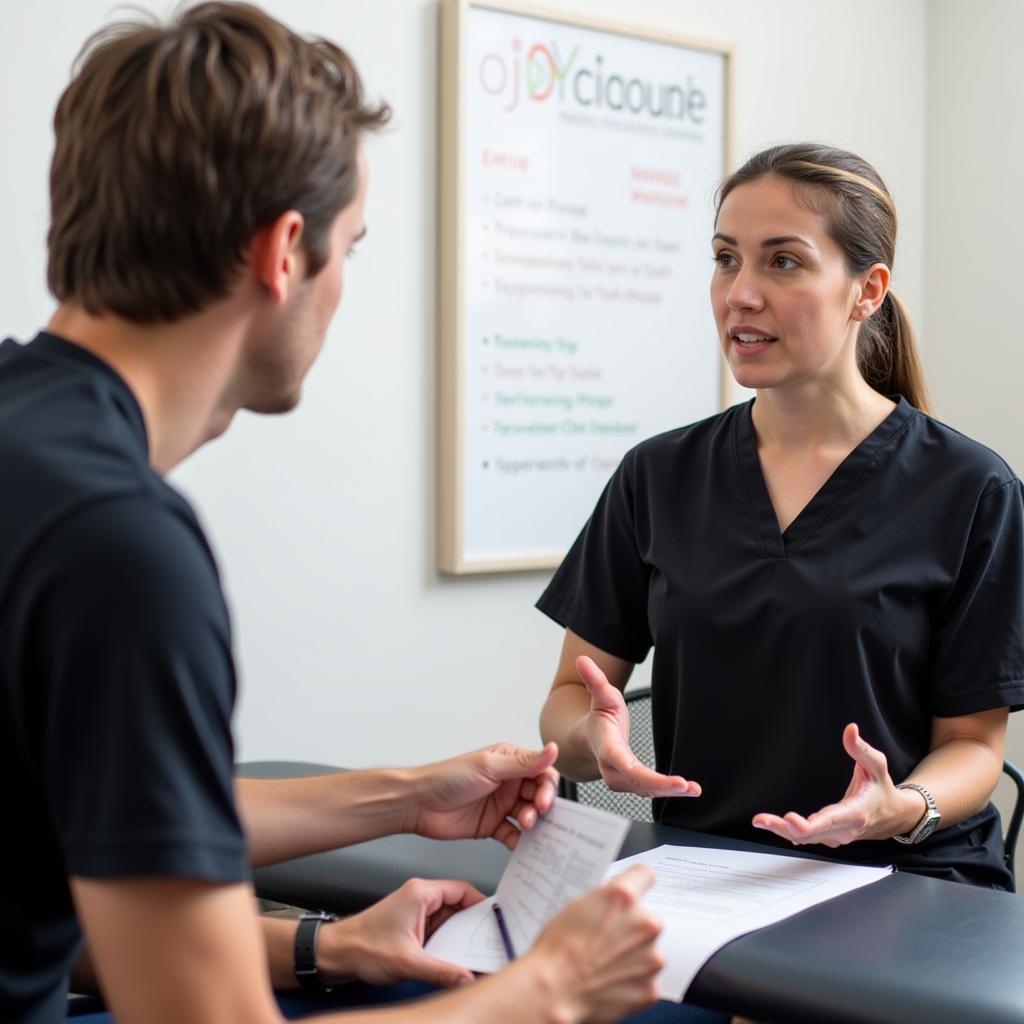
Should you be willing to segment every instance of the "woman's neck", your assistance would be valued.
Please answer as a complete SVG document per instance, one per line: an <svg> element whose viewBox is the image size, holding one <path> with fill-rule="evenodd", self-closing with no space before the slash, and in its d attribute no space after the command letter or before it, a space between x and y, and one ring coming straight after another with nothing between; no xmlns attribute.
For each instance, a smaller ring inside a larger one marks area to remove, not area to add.
<svg viewBox="0 0 1024 1024"><path fill-rule="evenodd" d="M775 388L759 390L751 412L759 447L792 451L838 447L852 449L886 419L895 406L893 401L874 390L858 375L856 380L843 386L805 386L797 388Z"/></svg>

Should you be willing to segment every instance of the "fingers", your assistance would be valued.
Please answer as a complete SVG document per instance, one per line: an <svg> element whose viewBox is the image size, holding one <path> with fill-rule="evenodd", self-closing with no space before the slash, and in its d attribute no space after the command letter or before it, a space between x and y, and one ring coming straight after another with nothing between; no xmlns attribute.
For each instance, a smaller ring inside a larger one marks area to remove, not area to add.
<svg viewBox="0 0 1024 1024"><path fill-rule="evenodd" d="M605 674L589 656L581 655L575 660L575 667L591 698L595 705L604 710L618 710L626 706L621 692L609 683Z"/></svg>
<svg viewBox="0 0 1024 1024"><path fill-rule="evenodd" d="M865 815L859 809L839 803L818 811L806 818L794 812L789 812L783 817L765 813L758 814L752 820L753 827L771 832L796 845L819 844L834 848L853 842L862 835L866 821Z"/></svg>
<svg viewBox="0 0 1024 1024"><path fill-rule="evenodd" d="M638 864L631 867L610 881L607 886L619 888L638 900L652 886L655 880L655 874L647 865Z"/></svg>
<svg viewBox="0 0 1024 1024"><path fill-rule="evenodd" d="M797 845L810 841L809 837L813 831L804 818L793 811L782 817L772 814L762 813L755 816L752 821L753 827L772 832L780 837Z"/></svg>
<svg viewBox="0 0 1024 1024"><path fill-rule="evenodd" d="M468 882L448 879L412 879L403 884L402 888L411 899L422 907L425 915L429 917L435 914L444 907L450 907L456 910L472 906L485 898L481 892Z"/></svg>
<svg viewBox="0 0 1024 1024"><path fill-rule="evenodd" d="M490 769L494 778L499 781L519 778L536 780L540 784L547 782L553 786L557 784L557 773L552 769L558 755L558 745L552 742L538 751L512 745L499 744L498 749L493 751Z"/></svg>
<svg viewBox="0 0 1024 1024"><path fill-rule="evenodd" d="M788 827L785 819L776 815L768 813L758 813L752 820L752 826L758 829L769 831L788 841L793 842L797 841L793 834Z"/></svg>
<svg viewBox="0 0 1024 1024"><path fill-rule="evenodd" d="M873 781L881 782L889 779L886 755L870 745L860 736L858 727L856 723L850 723L845 728L843 734L843 746L849 756L860 765Z"/></svg>
<svg viewBox="0 0 1024 1024"><path fill-rule="evenodd" d="M468 970L458 965L436 958L420 950L419 955L411 957L403 966L403 977L412 980L422 981L440 988L451 988L473 982L475 976Z"/></svg>
<svg viewBox="0 0 1024 1024"><path fill-rule="evenodd" d="M630 792L647 797L699 797L702 791L699 784L681 777L664 775L645 765L626 747L624 755L618 750L609 757L606 752L600 762L602 777L610 789L619 792Z"/></svg>
<svg viewBox="0 0 1024 1024"><path fill-rule="evenodd" d="M508 820L503 820L496 828L491 836L511 851L515 849L522 831Z"/></svg>

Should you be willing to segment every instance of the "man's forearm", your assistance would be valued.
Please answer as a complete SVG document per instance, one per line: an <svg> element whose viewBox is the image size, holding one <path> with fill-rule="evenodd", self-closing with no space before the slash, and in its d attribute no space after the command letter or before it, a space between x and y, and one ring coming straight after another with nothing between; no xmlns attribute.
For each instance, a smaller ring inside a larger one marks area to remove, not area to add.
<svg viewBox="0 0 1024 1024"><path fill-rule="evenodd" d="M236 779L237 800L247 833L251 864L257 867L356 843L407 830L414 817L414 788L412 771L405 768L349 772L298 779Z"/></svg>

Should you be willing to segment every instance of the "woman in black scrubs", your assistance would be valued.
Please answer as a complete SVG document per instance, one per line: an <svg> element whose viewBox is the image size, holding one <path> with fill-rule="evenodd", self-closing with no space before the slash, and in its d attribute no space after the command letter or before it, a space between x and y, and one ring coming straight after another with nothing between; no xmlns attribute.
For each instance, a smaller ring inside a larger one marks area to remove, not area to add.
<svg viewBox="0 0 1024 1024"><path fill-rule="evenodd" d="M1024 505L1020 480L998 455L930 417L909 320L889 287L897 220L888 190L872 167L850 153L812 144L775 147L755 156L721 186L715 227L711 297L721 344L734 377L757 397L708 419L647 440L627 454L537 607L566 627L562 656L541 720L544 738L559 742L562 772L576 779L604 778L612 788L654 796L655 820L700 831L779 844L824 844L843 860L878 863L980 885L1008 888L998 814L988 800L1000 775L1008 710L1024 705ZM657 772L640 766L628 747L628 716L621 694L632 669L654 647L652 682Z"/></svg>

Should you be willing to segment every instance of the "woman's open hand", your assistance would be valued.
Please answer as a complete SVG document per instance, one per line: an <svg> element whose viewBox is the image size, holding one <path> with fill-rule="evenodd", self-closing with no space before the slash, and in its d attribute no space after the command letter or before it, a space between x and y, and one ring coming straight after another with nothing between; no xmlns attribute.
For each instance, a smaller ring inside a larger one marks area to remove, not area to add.
<svg viewBox="0 0 1024 1024"><path fill-rule="evenodd" d="M701 795L701 786L678 776L664 775L645 765L634 755L629 743L629 712L622 693L610 684L605 674L591 658L585 655L577 658L574 665L591 698L591 709L578 725L584 742L593 752L602 778L613 791L630 792L647 797L695 797Z"/></svg>

